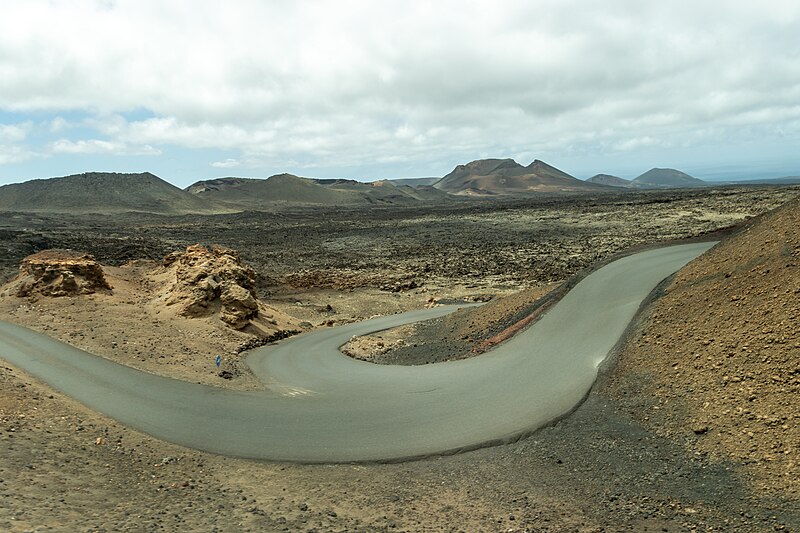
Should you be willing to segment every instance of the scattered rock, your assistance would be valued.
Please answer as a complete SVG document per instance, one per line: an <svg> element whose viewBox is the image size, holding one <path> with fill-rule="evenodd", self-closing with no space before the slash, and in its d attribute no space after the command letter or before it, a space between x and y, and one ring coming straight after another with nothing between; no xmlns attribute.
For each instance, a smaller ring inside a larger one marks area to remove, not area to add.
<svg viewBox="0 0 800 533"><path fill-rule="evenodd" d="M237 349L237 353L242 353L246 351L254 349L292 336L301 333L299 330L279 330L270 335L260 337L256 337L249 339L241 344Z"/></svg>

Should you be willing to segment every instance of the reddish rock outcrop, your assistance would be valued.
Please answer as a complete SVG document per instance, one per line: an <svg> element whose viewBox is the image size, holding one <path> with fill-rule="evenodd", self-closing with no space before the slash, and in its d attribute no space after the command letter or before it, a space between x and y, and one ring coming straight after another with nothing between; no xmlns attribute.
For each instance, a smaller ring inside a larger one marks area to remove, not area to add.
<svg viewBox="0 0 800 533"><path fill-rule="evenodd" d="M22 261L19 274L12 284L17 296L25 297L37 294L53 297L82 295L94 293L100 291L110 291L112 287L107 280L101 266L92 255L84 254L70 250L60 250L55 249L43 251L29 256Z"/></svg>
<svg viewBox="0 0 800 533"><path fill-rule="evenodd" d="M209 316L218 312L222 321L237 329L242 329L259 315L259 305L254 289L256 273L253 269L241 263L239 255L236 251L215 245L209 249L200 245L188 246L185 252L173 252L164 258L163 266L175 273L162 295L168 305L180 305L180 314L189 317Z"/></svg>

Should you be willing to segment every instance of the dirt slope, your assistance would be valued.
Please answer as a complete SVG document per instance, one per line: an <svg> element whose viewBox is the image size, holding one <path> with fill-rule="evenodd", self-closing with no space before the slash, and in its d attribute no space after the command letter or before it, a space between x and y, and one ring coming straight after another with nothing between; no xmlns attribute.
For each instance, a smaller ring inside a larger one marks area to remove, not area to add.
<svg viewBox="0 0 800 533"><path fill-rule="evenodd" d="M637 332L621 356L608 392L628 405L633 416L659 434L684 443L690 450L742 466L755 489L800 501L800 457L800 412L797 407L800 396L800 223L800 200L796 200L764 216L681 271L654 306L649 322Z"/></svg>
<svg viewBox="0 0 800 533"><path fill-rule="evenodd" d="M536 315L547 294L558 288L558 283L544 286L529 288L501 298L495 299L480 307L471 307L459 310L452 314L438 318L353 338L341 348L344 353L354 358L380 364L403 365L416 365L468 358L482 353L505 338L517 324ZM431 300L430 304L435 305L437 300Z"/></svg>

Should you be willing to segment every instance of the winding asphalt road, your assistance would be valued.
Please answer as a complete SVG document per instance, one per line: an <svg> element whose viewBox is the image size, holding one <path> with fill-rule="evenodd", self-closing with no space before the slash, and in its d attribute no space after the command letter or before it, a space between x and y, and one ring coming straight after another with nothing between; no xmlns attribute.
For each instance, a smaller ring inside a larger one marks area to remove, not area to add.
<svg viewBox="0 0 800 533"><path fill-rule="evenodd" d="M585 277L535 324L487 354L465 360L409 367L375 365L347 358L337 349L352 336L446 314L453 308L437 308L395 315L302 335L275 346L257 349L247 361L265 385L264 391L238 392L160 377L111 362L24 328L0 320L0 357L97 411L158 438L210 452L250 458L307 462L337 462L395 460L451 452L515 438L566 414L583 399L596 378L598 367L625 331L642 302L659 283L715 243L694 243L649 250L616 260Z"/></svg>

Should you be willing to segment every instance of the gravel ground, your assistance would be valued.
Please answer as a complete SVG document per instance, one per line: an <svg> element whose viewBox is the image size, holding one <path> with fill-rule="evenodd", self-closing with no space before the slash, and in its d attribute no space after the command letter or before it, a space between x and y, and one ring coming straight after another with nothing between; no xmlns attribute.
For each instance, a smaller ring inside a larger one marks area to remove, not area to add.
<svg viewBox="0 0 800 533"><path fill-rule="evenodd" d="M800 530L796 478L796 350L792 349L797 295L784 292L798 283L797 268L777 262L798 249L779 244L784 226L765 227L708 262L693 264L643 315L616 359L584 403L568 417L515 443L448 456L396 464L308 465L255 462L206 454L155 440L96 414L3 364L0 374L0 528L10 531L161 531L165 530L244 531L739 531ZM0 219L11 259L40 241L94 252L102 262L127 255L147 257L207 238L234 247L241 240L243 256L257 266L265 294L302 299L302 313L319 314L336 292L285 283L303 272L317 272L342 285L342 314L368 313L370 299L380 293L386 306L397 297L423 305L428 298L445 298L447 282L458 283L462 296L492 294L564 279L586 264L623 246L705 233L776 206L798 192L791 188L638 194L627 197L503 205L494 211L479 204L429 213L373 212L375 218L335 215L327 226L298 214L230 218L82 221L27 217ZM783 360L777 371L784 381L771 387L774 363ZM777 463L759 457L789 450ZM282 217L283 223L268 232L264 227ZM725 342L737 342L732 358ZM415 288L394 285L415 280ZM156 342L158 334L137 341ZM372 245L375 257L363 260ZM682 350L676 368L674 349ZM328 257L314 255L327 248Z"/></svg>

